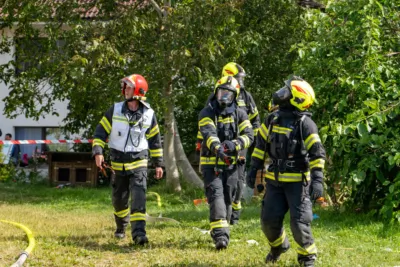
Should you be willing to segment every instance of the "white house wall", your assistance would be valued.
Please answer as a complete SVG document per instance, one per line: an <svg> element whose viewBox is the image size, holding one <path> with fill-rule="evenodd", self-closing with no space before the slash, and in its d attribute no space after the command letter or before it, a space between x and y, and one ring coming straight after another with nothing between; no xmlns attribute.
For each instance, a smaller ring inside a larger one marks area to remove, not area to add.
<svg viewBox="0 0 400 267"><path fill-rule="evenodd" d="M6 117L4 113L5 105L4 98L8 96L10 91L8 87L4 83L0 83L0 100L1 98L0 107L0 128L4 134L0 138L3 139L6 133L10 133L15 137L15 127L58 127L63 125L62 121L66 116L68 111L67 108L67 102L56 102L55 104L56 110L59 114L59 116L45 115L45 118L41 118L37 121L29 118L26 118L24 114L18 116L14 119L10 119ZM13 47L9 54L0 54L0 64L4 64L12 60L15 48ZM11 39L12 35L12 31L8 30L7 34Z"/></svg>

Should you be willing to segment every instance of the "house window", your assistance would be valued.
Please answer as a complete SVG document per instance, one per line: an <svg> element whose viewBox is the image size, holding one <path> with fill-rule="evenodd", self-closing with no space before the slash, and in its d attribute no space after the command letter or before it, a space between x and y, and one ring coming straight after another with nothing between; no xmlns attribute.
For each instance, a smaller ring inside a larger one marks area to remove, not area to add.
<svg viewBox="0 0 400 267"><path fill-rule="evenodd" d="M52 128L48 127L43 129L45 129L45 139L48 140L63 140L67 139L65 134L64 134L60 128ZM73 144L49 144L45 146L43 151L61 151L66 152L71 151L72 147L73 149Z"/></svg>
<svg viewBox="0 0 400 267"><path fill-rule="evenodd" d="M44 136L43 128L39 127L16 127L15 130L15 140L42 140ZM30 158L34 153L35 149L41 149L41 145L39 144L33 144L31 145L25 144L21 145L20 146L21 156L22 156L27 153L27 157Z"/></svg>
<svg viewBox="0 0 400 267"><path fill-rule="evenodd" d="M15 127L15 140L63 140L67 137L63 134L61 129L57 127ZM32 157L35 151L41 154L48 151L69 151L73 148L73 144L35 144L27 145L29 144L20 145L21 152L21 156L27 153L28 158Z"/></svg>

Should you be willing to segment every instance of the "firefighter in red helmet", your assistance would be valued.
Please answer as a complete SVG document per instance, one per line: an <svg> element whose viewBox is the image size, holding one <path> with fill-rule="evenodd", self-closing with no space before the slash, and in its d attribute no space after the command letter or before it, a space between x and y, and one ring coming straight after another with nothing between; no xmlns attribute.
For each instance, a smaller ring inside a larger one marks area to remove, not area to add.
<svg viewBox="0 0 400 267"><path fill-rule="evenodd" d="M109 141L111 164L116 174L115 179L112 183L112 200L116 225L115 238L124 238L126 229L130 221L133 243L139 245L143 245L148 242L145 229L146 223L146 199L148 158L151 158L156 168L156 178L160 179L163 175L163 151L161 146L160 133L156 118L155 112L145 100L148 89L148 84L144 77L138 74L134 74L121 79L121 87L125 100L115 104L106 111L96 128L93 143L93 153L98 167L102 169L104 160L103 150L107 137ZM131 199L131 204L129 210L129 195Z"/></svg>

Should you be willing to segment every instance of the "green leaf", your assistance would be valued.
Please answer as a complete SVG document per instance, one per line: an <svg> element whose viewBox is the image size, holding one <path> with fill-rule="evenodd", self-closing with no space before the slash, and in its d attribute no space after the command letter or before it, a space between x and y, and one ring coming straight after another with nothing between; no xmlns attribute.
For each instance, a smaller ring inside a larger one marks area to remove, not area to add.
<svg viewBox="0 0 400 267"><path fill-rule="evenodd" d="M359 123L358 123L357 127L358 133L360 136L361 137L367 136L369 131L368 132L368 128L366 124L361 122Z"/></svg>
<svg viewBox="0 0 400 267"><path fill-rule="evenodd" d="M369 107L373 110L375 111L376 110L378 105L378 101L375 99L371 99L363 101L364 104Z"/></svg>
<svg viewBox="0 0 400 267"><path fill-rule="evenodd" d="M385 15L384 11L383 6L379 3L380 2L375 0L375 2L374 0L375 4L377 4L381 10L382 16L383 18Z"/></svg>
<svg viewBox="0 0 400 267"><path fill-rule="evenodd" d="M191 52L187 49L185 49L185 56L190 57L192 56Z"/></svg>
<svg viewBox="0 0 400 267"><path fill-rule="evenodd" d="M322 135L328 132L329 128L329 126L325 126L321 128L319 132L320 134L321 135Z"/></svg>
<svg viewBox="0 0 400 267"><path fill-rule="evenodd" d="M393 193L394 189L394 185L392 185L394 184L390 185L389 190L390 193Z"/></svg>

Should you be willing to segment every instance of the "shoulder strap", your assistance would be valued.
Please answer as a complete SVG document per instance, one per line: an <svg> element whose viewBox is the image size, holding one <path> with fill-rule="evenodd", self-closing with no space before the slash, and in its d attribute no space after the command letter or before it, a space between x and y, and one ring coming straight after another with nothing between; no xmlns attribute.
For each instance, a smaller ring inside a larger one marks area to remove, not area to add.
<svg viewBox="0 0 400 267"><path fill-rule="evenodd" d="M243 89L245 97L246 106L249 111L250 109L250 113L254 113L254 109L250 102L249 97L249 93L244 89Z"/></svg>
<svg viewBox="0 0 400 267"><path fill-rule="evenodd" d="M299 126L300 130L301 144L301 153L304 157L307 153L307 150L306 149L304 140L303 135L303 123L306 117L306 115L302 115L302 116L299 120L300 125Z"/></svg>

